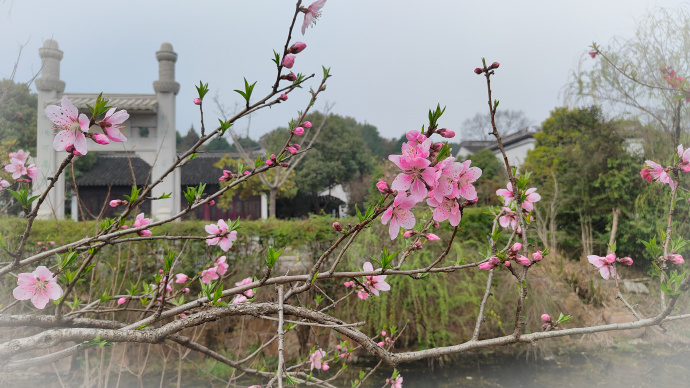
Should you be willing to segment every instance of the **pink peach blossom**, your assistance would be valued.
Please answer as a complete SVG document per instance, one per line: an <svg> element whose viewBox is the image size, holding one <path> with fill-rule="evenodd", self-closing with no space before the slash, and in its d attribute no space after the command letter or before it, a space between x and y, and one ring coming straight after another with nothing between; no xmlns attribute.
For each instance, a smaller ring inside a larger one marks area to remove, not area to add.
<svg viewBox="0 0 690 388"><path fill-rule="evenodd" d="M676 187L672 179L667 170L657 163L650 160L648 160L644 163L648 166L641 171L641 176L651 183L652 178L655 180L664 184L669 184L672 190Z"/></svg>
<svg viewBox="0 0 690 388"><path fill-rule="evenodd" d="M25 300L30 299L32 303L37 309L44 309L50 299L55 300L59 299L63 293L53 273L44 266L39 266L31 273L20 273L18 276L18 286L13 291L13 296L18 300Z"/></svg>
<svg viewBox="0 0 690 388"><path fill-rule="evenodd" d="M77 109L69 100L67 96L63 96L61 102L61 106L50 105L46 107L45 113L60 131L56 135L53 142L53 146L56 151L75 151L80 155L85 155L87 152L86 140L84 133L89 132L90 119L84 114L79 114Z"/></svg>
<svg viewBox="0 0 690 388"><path fill-rule="evenodd" d="M108 138L116 142L122 142L127 141L127 138L122 134L121 130L124 126L121 124L129 118L129 115L126 110L121 110L116 112L116 108L111 108L105 113L105 118L97 123L105 132Z"/></svg>
<svg viewBox="0 0 690 388"><path fill-rule="evenodd" d="M216 261L215 265L217 273L221 274L221 275L225 274L229 266L226 262L226 256L220 256Z"/></svg>
<svg viewBox="0 0 690 388"><path fill-rule="evenodd" d="M415 218L410 209L415 205L415 201L409 197L404 192L400 192L396 197L392 206L385 210L380 221L385 225L390 221L389 230L389 235L392 240L396 238L400 230L400 226L406 229L412 229L416 222Z"/></svg>
<svg viewBox="0 0 690 388"><path fill-rule="evenodd" d="M25 163L30 155L30 153L24 151L23 149L19 149L18 151L14 152L10 152L9 155L10 159L14 158L19 160L23 163Z"/></svg>
<svg viewBox="0 0 690 388"><path fill-rule="evenodd" d="M136 216L135 223L134 221L133 227L140 227L148 225L152 223L154 221L150 218L145 218L144 213L140 213L140 214ZM151 231L147 229L145 229L137 232L139 236L146 237L148 237L152 235Z"/></svg>
<svg viewBox="0 0 690 388"><path fill-rule="evenodd" d="M364 286L367 286L369 292L373 293L374 295L379 296L379 291L390 291L390 286L385 280L388 275L379 275L377 276L365 276L366 281ZM369 262L365 262L362 269L366 272L373 272L373 265Z"/></svg>
<svg viewBox="0 0 690 388"><path fill-rule="evenodd" d="M616 260L615 254L609 254L605 257L601 257L596 255L591 255L587 256L589 262L599 269L602 277L603 278L608 280L611 276L618 278L620 277L616 274L615 268L613 264Z"/></svg>
<svg viewBox="0 0 690 388"><path fill-rule="evenodd" d="M294 131L295 135L300 136L304 133L304 129L302 127L298 127L294 129Z"/></svg>
<svg viewBox="0 0 690 388"><path fill-rule="evenodd" d="M127 302L128 298L126 297L122 297L118 299L117 302L118 305L121 305Z"/></svg>
<svg viewBox="0 0 690 388"><path fill-rule="evenodd" d="M210 234L208 239L206 241L207 245L219 245L222 250L226 252L232 247L233 243L237 238L237 232L235 231L228 232L228 225L223 219L219 219L217 225L211 224L205 226L206 232Z"/></svg>
<svg viewBox="0 0 690 388"><path fill-rule="evenodd" d="M207 284L211 282L210 281L218 279L219 277L216 271L216 267L213 267L206 270L202 271L201 275L202 277L202 282Z"/></svg>
<svg viewBox="0 0 690 388"><path fill-rule="evenodd" d="M317 349L319 350L315 350L315 352L310 355L310 370L317 369L317 370L322 369L323 358L326 357L327 353L323 350L321 349Z"/></svg>
<svg viewBox="0 0 690 388"><path fill-rule="evenodd" d="M477 167L470 167L471 160L467 160L462 163L465 168L463 172L460 176L457 182L458 187L460 191L460 195L466 199L471 200L477 197L477 193L475 188L472 184L482 175L482 170Z"/></svg>
<svg viewBox="0 0 690 388"><path fill-rule="evenodd" d="M179 273L175 275L176 277L175 283L177 283L179 284L187 282L189 278L186 274L182 273Z"/></svg>
<svg viewBox="0 0 690 388"><path fill-rule="evenodd" d="M16 180L22 176L27 174L27 169L23 161L15 158L10 159L10 163L5 166L5 171L12 174L12 178Z"/></svg>
<svg viewBox="0 0 690 388"><path fill-rule="evenodd" d="M303 22L301 29L302 34L304 35L307 27L315 26L317 20L321 15L321 9L325 4L327 0L317 0L311 4L308 8L302 8L302 10L305 14Z"/></svg>

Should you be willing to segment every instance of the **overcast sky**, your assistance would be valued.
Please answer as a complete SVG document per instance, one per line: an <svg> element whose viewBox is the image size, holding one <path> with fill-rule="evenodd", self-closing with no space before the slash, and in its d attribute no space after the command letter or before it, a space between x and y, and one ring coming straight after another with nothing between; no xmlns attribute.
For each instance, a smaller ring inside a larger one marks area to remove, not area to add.
<svg viewBox="0 0 690 388"><path fill-rule="evenodd" d="M593 41L605 45L614 36L632 36L636 19L655 7L678 7L680 1L642 0L513 1L390 0L382 1L329 0L317 25L302 36L297 28L292 40L305 42L308 48L298 55L293 71L321 75L321 64L331 68L332 77L316 108L323 108L325 102L335 103L333 112L375 125L383 136L393 138L426 123L427 111L438 103L448 108L439 125L458 131L464 120L487 110L485 81L471 71L481 65L481 57L502 63L493 83L494 97L501 101L500 108L523 111L536 125L542 122L553 108L562 104L561 92L569 76ZM163 42L170 42L178 54L176 79L181 85L177 101L177 129L184 134L192 124L199 130L198 109L192 102L199 79L209 83L212 92L231 108L242 98L231 90L243 87L242 77L258 82L253 95L264 96L276 79L271 50L282 51L295 3L287 0L221 1L120 0L111 2L87 0L0 0L0 79L9 77L21 43L28 42L20 59L16 81L26 81L40 66L38 50L44 39L54 38L65 53L61 65L61 79L66 82L66 92L153 93L152 82L159 77L155 53ZM288 122L295 112L304 108L309 97L306 90L292 94L287 102L253 116L250 136L254 138ZM206 122L217 122L218 112L208 99Z"/></svg>

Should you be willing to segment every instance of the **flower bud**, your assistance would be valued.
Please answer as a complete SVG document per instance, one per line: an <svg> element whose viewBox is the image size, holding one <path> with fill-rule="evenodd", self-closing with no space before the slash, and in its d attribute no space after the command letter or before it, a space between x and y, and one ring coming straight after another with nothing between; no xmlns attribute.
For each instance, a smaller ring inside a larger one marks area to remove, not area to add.
<svg viewBox="0 0 690 388"><path fill-rule="evenodd" d="M412 244L411 249L414 250L420 250L422 249L422 245L420 241L416 241L416 242Z"/></svg>
<svg viewBox="0 0 690 388"><path fill-rule="evenodd" d="M541 319L543 323L551 322L551 318L550 315L546 314L542 314L544 315L541 315Z"/></svg>
<svg viewBox="0 0 690 388"><path fill-rule="evenodd" d="M392 192L390 188L387 183L387 182L380 180L382 181L377 182L376 186L379 191L383 194L387 194Z"/></svg>
<svg viewBox="0 0 690 388"><path fill-rule="evenodd" d="M624 258L619 258L618 261L622 264L630 266L633 264L633 260L629 257L622 257Z"/></svg>
<svg viewBox="0 0 690 388"><path fill-rule="evenodd" d="M285 162L281 162L280 165L282 167L289 167L289 163Z"/></svg>
<svg viewBox="0 0 690 388"><path fill-rule="evenodd" d="M109 138L105 135L100 133L94 133L89 137L95 142L102 145L106 145L110 143L110 142Z"/></svg>
<svg viewBox="0 0 690 388"><path fill-rule="evenodd" d="M227 170L223 170L223 177L222 175L219 179L219 181L227 182L234 178L234 173L233 175L232 171Z"/></svg>
<svg viewBox="0 0 690 388"><path fill-rule="evenodd" d="M543 258L541 250L536 252L535 251L532 255L534 261L537 262L541 261Z"/></svg>
<svg viewBox="0 0 690 388"><path fill-rule="evenodd" d="M288 50L289 52L293 54L297 54L303 51L307 46L305 43L299 42L295 42Z"/></svg>
<svg viewBox="0 0 690 388"><path fill-rule="evenodd" d="M596 57L597 53L596 51L592 51L587 54L591 55L589 56L594 59Z"/></svg>
<svg viewBox="0 0 690 388"><path fill-rule="evenodd" d="M117 300L117 304L120 305L121 305L127 302L127 298L126 297L122 297Z"/></svg>
<svg viewBox="0 0 690 388"><path fill-rule="evenodd" d="M200 98L196 98L193 100L194 104L199 105L201 105L202 100Z"/></svg>
<svg viewBox="0 0 690 388"><path fill-rule="evenodd" d="M190 289L189 288L185 288L181 291L186 294L190 292Z"/></svg>
<svg viewBox="0 0 690 388"><path fill-rule="evenodd" d="M385 337L386 335L386 331L382 331L381 334L381 335Z"/></svg>
<svg viewBox="0 0 690 388"><path fill-rule="evenodd" d="M293 67L295 59L295 56L293 55L288 55L286 56L285 56L282 63L284 67L290 69Z"/></svg>
<svg viewBox="0 0 690 388"><path fill-rule="evenodd" d="M475 67L474 72L479 75L483 73L483 69L481 68L476 68Z"/></svg>
<svg viewBox="0 0 690 388"><path fill-rule="evenodd" d="M504 264L506 267L510 267L511 265L510 261L505 261Z"/></svg>
<svg viewBox="0 0 690 388"><path fill-rule="evenodd" d="M338 222L333 222L332 226L335 231L338 232L342 232L342 225Z"/></svg>
<svg viewBox="0 0 690 388"><path fill-rule="evenodd" d="M308 121L305 121L302 126L307 129L312 128L312 123Z"/></svg>
<svg viewBox="0 0 690 388"><path fill-rule="evenodd" d="M499 67L501 65L497 62L494 62L487 68L491 70L491 69L495 69Z"/></svg>
<svg viewBox="0 0 690 388"><path fill-rule="evenodd" d="M287 94L281 94L281 96L279 98L280 101L286 101L288 98Z"/></svg>
<svg viewBox="0 0 690 388"><path fill-rule="evenodd" d="M299 127L295 128L294 131L293 131L295 135L300 136L304 133L304 129L302 127Z"/></svg>
<svg viewBox="0 0 690 388"><path fill-rule="evenodd" d="M269 166L273 165L275 163L271 160L266 160L265 164Z"/></svg>
<svg viewBox="0 0 690 388"><path fill-rule="evenodd" d="M429 233L425 235L425 236L428 241L436 241L440 240L440 237L434 234L430 233Z"/></svg>
<svg viewBox="0 0 690 388"><path fill-rule="evenodd" d="M111 200L109 203L109 205L112 207L116 207L125 204L127 204L127 201L121 200L117 199L119 200Z"/></svg>
<svg viewBox="0 0 690 388"><path fill-rule="evenodd" d="M435 221L433 223L434 228L437 229L440 227L440 223Z"/></svg>
<svg viewBox="0 0 690 388"><path fill-rule="evenodd" d="M520 251L522 247L521 243L515 243L510 249L511 252L518 252Z"/></svg>
<svg viewBox="0 0 690 388"><path fill-rule="evenodd" d="M411 230L407 230L409 231L404 232L403 237L408 238L413 236L418 232Z"/></svg>
<svg viewBox="0 0 690 388"><path fill-rule="evenodd" d="M295 147L288 147L288 152L293 155L296 154L297 150Z"/></svg>
<svg viewBox="0 0 690 388"><path fill-rule="evenodd" d="M439 135L440 133L442 137L447 138L451 138L455 137L455 132L451 130L445 128L441 130L444 132L439 132Z"/></svg>
<svg viewBox="0 0 690 388"><path fill-rule="evenodd" d="M50 246L55 245L55 242L53 241L49 241L49 245L52 245Z"/></svg>
<svg viewBox="0 0 690 388"><path fill-rule="evenodd" d="M298 78L297 77L294 73L290 73L288 74L283 76L283 78L289 81L294 81Z"/></svg>
<svg viewBox="0 0 690 388"><path fill-rule="evenodd" d="M300 150L301 146L298 144L294 144L293 147L294 147L298 150Z"/></svg>
<svg viewBox="0 0 690 388"><path fill-rule="evenodd" d="M43 243L39 241L38 243L37 241L37 245L40 246L43 244Z"/></svg>
<svg viewBox="0 0 690 388"><path fill-rule="evenodd" d="M444 144L439 142L440 143L435 143L431 145L430 149L435 152L436 152L440 151Z"/></svg>
<svg viewBox="0 0 690 388"><path fill-rule="evenodd" d="M526 257L522 255L519 255L516 259L516 261L520 264L524 266L530 266L531 264L530 260Z"/></svg>
<svg viewBox="0 0 690 388"><path fill-rule="evenodd" d="M182 284L180 283L184 283L188 280L188 276L187 275L183 273L180 273L175 275L176 277L175 283Z"/></svg>

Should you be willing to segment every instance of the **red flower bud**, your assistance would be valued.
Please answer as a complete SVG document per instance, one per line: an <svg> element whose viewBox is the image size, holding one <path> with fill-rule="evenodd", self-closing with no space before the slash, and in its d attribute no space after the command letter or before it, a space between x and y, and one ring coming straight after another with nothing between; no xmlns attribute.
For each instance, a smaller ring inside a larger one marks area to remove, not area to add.
<svg viewBox="0 0 690 388"><path fill-rule="evenodd" d="M312 123L308 121L305 121L302 126L303 126L303 127L308 129L312 127Z"/></svg>
<svg viewBox="0 0 690 388"><path fill-rule="evenodd" d="M286 101L288 98L287 94L281 94L281 96L279 98L280 101Z"/></svg>
<svg viewBox="0 0 690 388"><path fill-rule="evenodd" d="M297 54L304 50L307 46L305 43L299 42L295 42L288 50L289 52L293 54Z"/></svg>
<svg viewBox="0 0 690 388"><path fill-rule="evenodd" d="M493 62L489 67L488 69L494 69L499 67L501 65L497 62Z"/></svg>
<svg viewBox="0 0 690 388"><path fill-rule="evenodd" d="M341 224L338 222L333 222L332 226L335 231L338 232L342 232L343 229L342 228Z"/></svg>
<svg viewBox="0 0 690 388"><path fill-rule="evenodd" d="M473 70L475 71L474 72L479 75L483 73L484 70L481 68L477 68Z"/></svg>
<svg viewBox="0 0 690 388"><path fill-rule="evenodd" d="M194 104L199 105L201 105L202 100L200 98L196 98L193 100Z"/></svg>

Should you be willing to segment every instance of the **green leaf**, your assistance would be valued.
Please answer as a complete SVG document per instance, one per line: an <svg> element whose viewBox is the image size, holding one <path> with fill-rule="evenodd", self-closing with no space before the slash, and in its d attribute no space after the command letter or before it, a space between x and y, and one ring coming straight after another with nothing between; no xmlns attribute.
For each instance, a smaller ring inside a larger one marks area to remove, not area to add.
<svg viewBox="0 0 690 388"><path fill-rule="evenodd" d="M257 156L257 158L255 162L255 168L257 168L263 164L263 162L260 156Z"/></svg>
<svg viewBox="0 0 690 388"><path fill-rule="evenodd" d="M208 93L209 89L208 87L208 83L204 84L200 80L199 86L195 86L197 90L199 98L199 99L203 100L204 96Z"/></svg>

